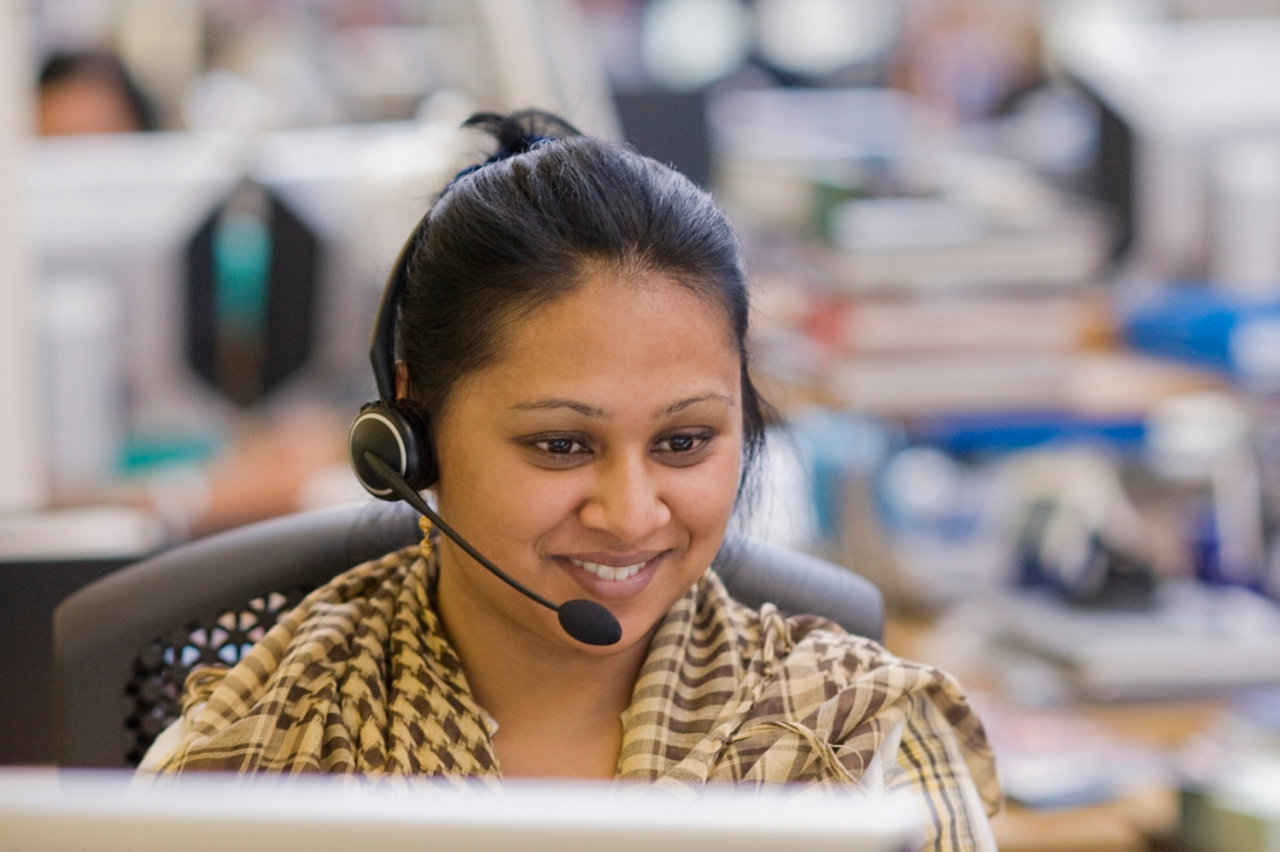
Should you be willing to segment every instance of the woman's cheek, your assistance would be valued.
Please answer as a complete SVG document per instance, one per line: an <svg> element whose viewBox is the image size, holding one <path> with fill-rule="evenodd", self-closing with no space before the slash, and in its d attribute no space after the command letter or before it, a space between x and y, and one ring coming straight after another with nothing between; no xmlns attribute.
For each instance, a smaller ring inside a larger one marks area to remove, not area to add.
<svg viewBox="0 0 1280 852"><path fill-rule="evenodd" d="M731 515L736 496L738 475L737 465L722 465L714 471L703 471L701 476L692 477L673 492L674 510L687 526L698 531L720 532Z"/></svg>

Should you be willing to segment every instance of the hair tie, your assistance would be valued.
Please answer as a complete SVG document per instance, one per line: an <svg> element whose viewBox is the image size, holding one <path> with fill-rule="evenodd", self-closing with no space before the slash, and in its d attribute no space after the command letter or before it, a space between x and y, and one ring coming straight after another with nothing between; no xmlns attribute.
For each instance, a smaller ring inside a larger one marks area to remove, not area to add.
<svg viewBox="0 0 1280 852"><path fill-rule="evenodd" d="M482 162L467 167L456 173L446 186L445 193L458 181L466 176L494 163L537 149L552 141L552 137L531 134L521 137L512 144L502 144L496 152Z"/></svg>

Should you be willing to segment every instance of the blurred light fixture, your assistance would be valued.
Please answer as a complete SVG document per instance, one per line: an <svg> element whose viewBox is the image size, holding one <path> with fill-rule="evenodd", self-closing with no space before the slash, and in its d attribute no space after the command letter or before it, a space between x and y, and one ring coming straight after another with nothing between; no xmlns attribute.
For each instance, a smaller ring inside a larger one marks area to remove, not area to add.
<svg viewBox="0 0 1280 852"><path fill-rule="evenodd" d="M222 70L213 70L200 75L187 87L182 100L183 123L187 128L197 131L227 130L252 133L269 129L274 122L274 108L269 96L254 82L234 72Z"/></svg>
<svg viewBox="0 0 1280 852"><path fill-rule="evenodd" d="M665 88L676 91L693 91L711 83L739 67L747 56L751 45L751 21L740 0L657 0L646 7L643 28L642 47L645 66L654 81Z"/></svg>
<svg viewBox="0 0 1280 852"><path fill-rule="evenodd" d="M872 60L889 46L896 32L899 16L898 4L884 0L758 0L755 9L758 46L763 59L780 69L804 76L820 77L857 63Z"/></svg>

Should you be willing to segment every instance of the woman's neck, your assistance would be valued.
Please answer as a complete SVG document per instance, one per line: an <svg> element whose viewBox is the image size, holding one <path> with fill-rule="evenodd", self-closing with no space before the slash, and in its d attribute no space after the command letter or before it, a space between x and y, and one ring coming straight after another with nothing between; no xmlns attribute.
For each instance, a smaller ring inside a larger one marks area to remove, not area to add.
<svg viewBox="0 0 1280 852"><path fill-rule="evenodd" d="M462 608L453 603L460 593L445 570L437 581L436 608L451 643L458 654L475 700L499 725L494 741L505 775L611 776L621 741L620 716L629 704L652 634L619 652L596 655L554 640L515 623L493 609Z"/></svg>
<svg viewBox="0 0 1280 852"><path fill-rule="evenodd" d="M629 705L634 685L647 652L648 643L644 642L615 655L597 656L557 647L539 637L502 635L489 631L472 632L464 627L457 630L445 619L450 640L458 654L475 699L500 723L511 717L563 719L568 727L574 727L577 719L595 717L617 718Z"/></svg>

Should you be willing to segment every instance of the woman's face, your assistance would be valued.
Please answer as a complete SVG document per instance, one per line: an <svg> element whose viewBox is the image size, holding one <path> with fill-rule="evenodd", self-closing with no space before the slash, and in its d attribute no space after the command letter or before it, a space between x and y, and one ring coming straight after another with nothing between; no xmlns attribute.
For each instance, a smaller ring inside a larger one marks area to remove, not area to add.
<svg viewBox="0 0 1280 852"><path fill-rule="evenodd" d="M534 311L505 329L498 361L466 376L453 388L435 429L439 462L438 503L441 516L500 568L554 603L583 597L604 605L617 617L624 631L620 643L600 649L579 644L562 631L554 613L512 590L448 542L443 542L439 600L446 626L455 634L460 624L517 640L532 635L586 652L604 654L636 646L709 565L719 547L736 498L743 446L739 356L722 309L659 274L624 280L599 272L571 293Z"/></svg>

